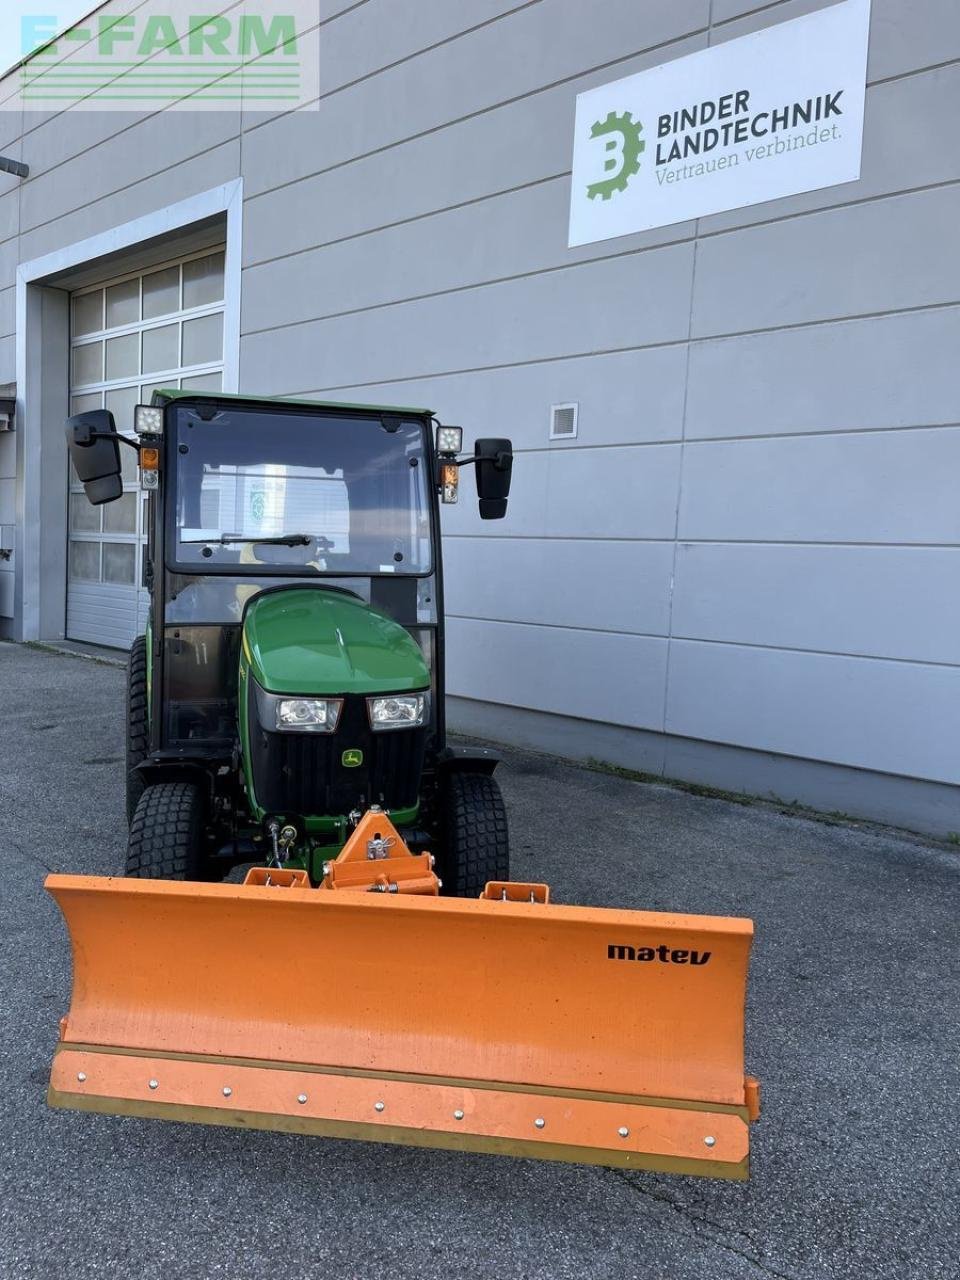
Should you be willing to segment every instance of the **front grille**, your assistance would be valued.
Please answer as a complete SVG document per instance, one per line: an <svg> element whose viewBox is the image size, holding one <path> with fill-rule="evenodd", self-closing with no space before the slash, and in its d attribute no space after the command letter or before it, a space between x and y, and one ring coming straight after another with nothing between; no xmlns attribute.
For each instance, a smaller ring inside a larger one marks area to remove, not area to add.
<svg viewBox="0 0 960 1280"><path fill-rule="evenodd" d="M265 811L314 817L346 815L355 808L365 809L374 802L392 810L412 807L418 800L428 727L373 733L369 727L365 697L346 697L338 731L333 735L290 732L269 732L260 724L251 687L248 710L252 770L257 801ZM364 758L361 767L344 768L341 756L346 749L361 749Z"/></svg>

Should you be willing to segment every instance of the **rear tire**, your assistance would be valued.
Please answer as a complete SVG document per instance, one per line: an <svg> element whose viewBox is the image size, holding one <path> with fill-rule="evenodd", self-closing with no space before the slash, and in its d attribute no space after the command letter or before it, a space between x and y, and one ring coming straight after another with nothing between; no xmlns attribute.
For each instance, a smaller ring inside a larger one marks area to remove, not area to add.
<svg viewBox="0 0 960 1280"><path fill-rule="evenodd" d="M125 873L129 877L174 880L190 880L199 879L203 814L203 804L199 787L187 782L161 782L144 788L136 807L130 829Z"/></svg>
<svg viewBox="0 0 960 1280"><path fill-rule="evenodd" d="M460 897L479 897L488 881L509 880L509 844L506 811L498 783L491 775L454 771L447 779L444 802L445 847L439 868L445 894Z"/></svg>
<svg viewBox="0 0 960 1280"><path fill-rule="evenodd" d="M138 636L133 642L128 657L127 674L126 729L126 807L128 826L132 823L135 811L145 786L143 778L135 771L137 766L145 760L149 751L149 734L147 688L147 663L146 640L144 636Z"/></svg>

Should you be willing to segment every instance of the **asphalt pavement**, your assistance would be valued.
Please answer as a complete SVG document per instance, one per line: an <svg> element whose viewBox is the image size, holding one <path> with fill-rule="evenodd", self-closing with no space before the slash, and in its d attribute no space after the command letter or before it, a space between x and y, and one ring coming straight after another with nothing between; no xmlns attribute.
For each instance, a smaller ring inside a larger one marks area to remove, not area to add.
<svg viewBox="0 0 960 1280"><path fill-rule="evenodd" d="M70 952L57 909L41 888L47 871L117 873L126 837L122 808L122 670L84 659L0 643L0 1277L135 1277L139 1280L271 1280L495 1277L499 1280L893 1280L956 1280L960 1273L958 1077L960 850L872 827L826 823L613 777L532 754L509 752L501 774L510 812L516 878L550 881L558 901L751 916L757 922L748 1011L748 1068L764 1080L764 1113L753 1133L752 1179L743 1184L51 1111L44 1104L48 1067L70 986Z"/></svg>

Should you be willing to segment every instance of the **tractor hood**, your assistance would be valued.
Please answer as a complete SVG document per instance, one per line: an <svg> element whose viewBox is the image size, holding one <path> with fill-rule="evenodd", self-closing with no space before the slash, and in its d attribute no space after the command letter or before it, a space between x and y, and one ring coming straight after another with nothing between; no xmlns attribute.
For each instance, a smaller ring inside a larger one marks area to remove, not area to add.
<svg viewBox="0 0 960 1280"><path fill-rule="evenodd" d="M352 596L322 587L291 588L267 591L253 598L246 608L243 626L243 650L254 678L267 692L312 695L399 693L426 689L431 680L421 649L406 629Z"/></svg>

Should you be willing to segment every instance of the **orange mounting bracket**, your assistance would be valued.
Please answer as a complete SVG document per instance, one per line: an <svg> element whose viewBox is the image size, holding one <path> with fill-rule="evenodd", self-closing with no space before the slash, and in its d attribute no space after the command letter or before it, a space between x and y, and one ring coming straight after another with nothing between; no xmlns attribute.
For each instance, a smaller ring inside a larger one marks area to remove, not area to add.
<svg viewBox="0 0 960 1280"><path fill-rule="evenodd" d="M412 853L384 811L374 807L365 813L336 859L324 864L324 877L320 886L321 890L345 890L386 893L408 893L438 896L441 882L433 870L434 858L428 853Z"/></svg>
<svg viewBox="0 0 960 1280"><path fill-rule="evenodd" d="M244 885L281 887L288 888L311 888L308 874L305 870L258 866L250 868L243 881Z"/></svg>
<svg viewBox="0 0 960 1280"><path fill-rule="evenodd" d="M493 901L502 901L518 903L524 902L546 904L550 902L550 890L548 885L541 883L515 882L489 881L480 897L484 900Z"/></svg>

